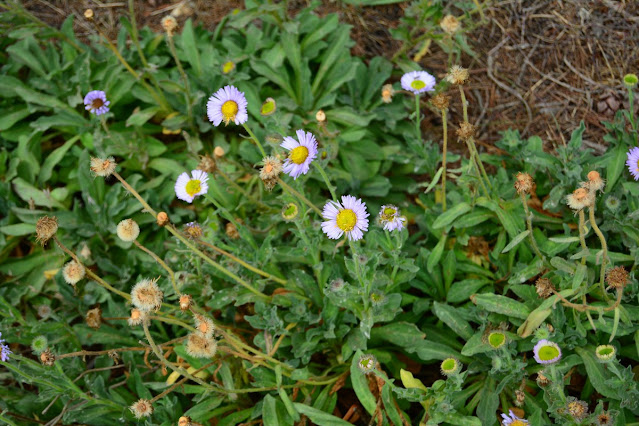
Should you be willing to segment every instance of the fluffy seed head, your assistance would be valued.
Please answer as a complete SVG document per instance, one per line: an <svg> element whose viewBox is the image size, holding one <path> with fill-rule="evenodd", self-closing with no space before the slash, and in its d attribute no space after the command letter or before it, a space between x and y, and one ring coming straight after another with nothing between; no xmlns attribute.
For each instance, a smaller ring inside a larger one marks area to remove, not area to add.
<svg viewBox="0 0 639 426"><path fill-rule="evenodd" d="M567 397L567 410L570 415L576 420L580 423L588 414L588 405L583 401L577 399L573 397Z"/></svg>
<svg viewBox="0 0 639 426"><path fill-rule="evenodd" d="M440 27L447 33L451 35L458 31L461 25L458 19L454 17L455 16L449 14L442 19L440 23Z"/></svg>
<svg viewBox="0 0 639 426"><path fill-rule="evenodd" d="M395 93L392 84L385 84L382 88L381 94L382 98L383 103L390 103L392 102L392 98Z"/></svg>
<svg viewBox="0 0 639 426"><path fill-rule="evenodd" d="M209 337L203 336L199 333L190 333L187 338L186 350L189 355L194 357L201 358L210 358L214 356L216 352L217 348L217 341Z"/></svg>
<svg viewBox="0 0 639 426"><path fill-rule="evenodd" d="M468 70L458 65L453 65L446 76L446 80L451 83L457 85L462 85L467 82L469 78L469 74Z"/></svg>
<svg viewBox="0 0 639 426"><path fill-rule="evenodd" d="M530 174L518 172L516 176L516 180L514 186L518 194L525 194L530 193L534 185L534 181Z"/></svg>
<svg viewBox="0 0 639 426"><path fill-rule="evenodd" d="M476 127L473 125L467 122L462 122L456 132L458 137L460 141L467 141L475 136L476 131Z"/></svg>
<svg viewBox="0 0 639 426"><path fill-rule="evenodd" d="M167 213L163 211L161 212L159 212L156 218L156 223L160 226L164 226L168 224L169 222L169 218Z"/></svg>
<svg viewBox="0 0 639 426"><path fill-rule="evenodd" d="M451 97L441 93L438 94L431 98L431 104L436 108L441 111L446 110L448 109Z"/></svg>
<svg viewBox="0 0 639 426"><path fill-rule="evenodd" d="M108 157L104 159L97 158L93 157L90 161L91 161L90 169L94 174L95 176L108 177L114 172L116 167L116 163L113 157Z"/></svg>
<svg viewBox="0 0 639 426"><path fill-rule="evenodd" d="M178 426L192 426L193 423L192 422L191 418L187 416L183 416L179 418L178 422Z"/></svg>
<svg viewBox="0 0 639 426"><path fill-rule="evenodd" d="M267 181L270 185L271 182L276 183L278 176L282 173L283 169L283 165L281 161L278 157L274 156L268 156L263 159L263 166L260 170L259 176L265 184L269 190L274 186L267 185Z"/></svg>
<svg viewBox="0 0 639 426"><path fill-rule="evenodd" d="M621 266L617 266L607 271L606 277L606 281L609 286L618 289L623 289L629 282L629 275L625 268Z"/></svg>
<svg viewBox="0 0 639 426"><path fill-rule="evenodd" d="M56 233L58 229L58 222L55 216L50 217L44 216L37 221L36 226L36 233L37 237L36 241L41 243L43 247Z"/></svg>
<svg viewBox="0 0 639 426"><path fill-rule="evenodd" d="M47 348L47 349L43 351L40 355L40 359L42 364L46 366L53 366L56 360L55 356L51 351L51 350Z"/></svg>
<svg viewBox="0 0 639 426"><path fill-rule="evenodd" d="M232 222L228 222L226 225L225 230L227 236L232 239L238 239L240 236L239 231L238 231L236 226Z"/></svg>
<svg viewBox="0 0 639 426"><path fill-rule="evenodd" d="M199 170L203 171L209 174L213 174L216 172L217 168L217 164L215 158L209 155L205 155L200 157L200 161L196 169Z"/></svg>
<svg viewBox="0 0 639 426"><path fill-rule="evenodd" d="M127 219L120 221L116 228L117 236L122 240L126 242L131 242L137 239L139 235L140 231L139 225L131 219Z"/></svg>
<svg viewBox="0 0 639 426"><path fill-rule="evenodd" d="M147 312L153 310L157 311L161 306L163 297L163 293L158 286L155 279L143 279L136 284L131 291L132 301L133 305L141 311Z"/></svg>
<svg viewBox="0 0 639 426"><path fill-rule="evenodd" d="M535 287L536 285L536 291L540 298L544 299L548 298L552 294L555 289L551 281L547 278L539 278L536 282Z"/></svg>
<svg viewBox="0 0 639 426"><path fill-rule="evenodd" d="M150 401L145 399L141 399L136 402L129 407L131 411L137 419L144 417L149 417L153 412L153 407Z"/></svg>
<svg viewBox="0 0 639 426"><path fill-rule="evenodd" d="M99 329L101 325L102 319L102 311L100 307L98 307L88 310L85 317L85 320L88 326L94 329Z"/></svg>
<svg viewBox="0 0 639 426"><path fill-rule="evenodd" d="M573 193L566 196L566 202L569 207L576 212L590 205L591 201L589 196L589 192L584 188L577 188Z"/></svg>
<svg viewBox="0 0 639 426"><path fill-rule="evenodd" d="M215 328L213 321L207 317L197 314L194 316L196 328L203 336L210 339L213 335Z"/></svg>
<svg viewBox="0 0 639 426"><path fill-rule="evenodd" d="M616 348L611 345L601 345L596 348L595 353L597 358L600 362L605 363L610 362L615 359L616 353Z"/></svg>
<svg viewBox="0 0 639 426"><path fill-rule="evenodd" d="M51 314L51 309L49 305L48 305L42 304L44 305L39 305L37 309L38 316L43 319L47 319Z"/></svg>
<svg viewBox="0 0 639 426"><path fill-rule="evenodd" d="M127 321L130 326L135 326L140 325L144 321L146 316L145 312L142 311L136 308L135 308L131 310L131 314L129 319Z"/></svg>
<svg viewBox="0 0 639 426"><path fill-rule="evenodd" d="M180 298L179 302L180 308L183 312L189 310L192 305L193 301L192 297L188 294L184 294L180 296Z"/></svg>
<svg viewBox="0 0 639 426"><path fill-rule="evenodd" d="M550 381L542 372L538 372L537 375L537 380L536 378L537 384L541 387L546 387L550 382Z"/></svg>
<svg viewBox="0 0 639 426"><path fill-rule="evenodd" d="M62 273L65 281L69 284L74 285L82 279L85 275L85 268L81 263L77 263L74 259L66 264L62 270Z"/></svg>
<svg viewBox="0 0 639 426"><path fill-rule="evenodd" d="M173 16L169 15L164 17L163 17L161 21L161 24L167 35L172 36L175 29L177 29L178 25L177 21Z"/></svg>

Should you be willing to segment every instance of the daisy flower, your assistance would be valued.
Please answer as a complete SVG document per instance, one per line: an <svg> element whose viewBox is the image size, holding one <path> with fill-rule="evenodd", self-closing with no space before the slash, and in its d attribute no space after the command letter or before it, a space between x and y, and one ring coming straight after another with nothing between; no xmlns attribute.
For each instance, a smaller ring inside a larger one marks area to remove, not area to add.
<svg viewBox="0 0 639 426"><path fill-rule="evenodd" d="M216 127L220 125L223 120L227 126L232 121L237 125L243 124L248 120L247 107L247 101L243 93L233 86L228 85L213 94L209 99L207 103L207 115L209 119Z"/></svg>
<svg viewBox="0 0 639 426"><path fill-rule="evenodd" d="M628 167L630 172L635 180L639 180L639 148L635 147L630 150L627 154L627 158L626 164Z"/></svg>
<svg viewBox="0 0 639 426"><path fill-rule="evenodd" d="M559 346L555 343L545 339L541 339L533 348L534 354L534 358L538 363L543 364L549 364L554 363L560 360L562 356L561 350Z"/></svg>
<svg viewBox="0 0 639 426"><path fill-rule="evenodd" d="M0 331L0 360L4 362L8 361L9 357L9 356L12 352L9 348L9 346L5 344L5 340L1 338L2 334Z"/></svg>
<svg viewBox="0 0 639 426"><path fill-rule="evenodd" d="M402 88L415 94L434 91L434 87L436 83L435 78L430 74L424 71L414 71L406 73L402 76L401 80L401 84Z"/></svg>
<svg viewBox="0 0 639 426"><path fill-rule="evenodd" d="M383 226L384 230L390 231L403 229L406 218L401 216L399 210L396 206L392 205L383 205L380 210L379 217L380 222Z"/></svg>
<svg viewBox="0 0 639 426"><path fill-rule="evenodd" d="M308 173L311 162L317 157L318 147L315 137L312 133L301 130L296 131L298 141L290 137L286 136L280 146L289 151L289 154L284 163L283 171L295 179L301 175Z"/></svg>
<svg viewBox="0 0 639 426"><path fill-rule="evenodd" d="M177 198L192 204L195 197L199 195L205 195L208 191L208 175L204 172L200 170L191 170L191 177L185 172L178 177L175 186L175 190Z"/></svg>
<svg viewBox="0 0 639 426"><path fill-rule="evenodd" d="M361 200L349 195L341 196L342 203L332 201L328 201L324 207L322 215L326 220L321 225L324 232L330 239L340 239L344 233L349 240L359 241L363 236L363 232L368 230L368 214L366 210L366 206Z"/></svg>
<svg viewBox="0 0 639 426"><path fill-rule="evenodd" d="M524 419L522 419L515 415L512 410L509 410L509 415L503 414L504 413L501 414L502 418L502 425L505 426L520 426L529 425L528 421Z"/></svg>
<svg viewBox="0 0 639 426"><path fill-rule="evenodd" d="M84 98L85 109L98 116L106 113L110 110L108 107L110 103L107 99L104 91L95 90L89 92Z"/></svg>

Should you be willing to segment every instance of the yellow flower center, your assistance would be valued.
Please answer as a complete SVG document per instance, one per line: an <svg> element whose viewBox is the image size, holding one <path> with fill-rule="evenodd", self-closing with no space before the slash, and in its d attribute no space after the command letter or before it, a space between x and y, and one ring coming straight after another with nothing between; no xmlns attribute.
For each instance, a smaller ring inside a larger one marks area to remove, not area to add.
<svg viewBox="0 0 639 426"><path fill-rule="evenodd" d="M223 64L222 72L225 74L227 74L230 72L235 68L235 64L231 61L229 61Z"/></svg>
<svg viewBox="0 0 639 426"><path fill-rule="evenodd" d="M349 209L344 209L339 212L336 219L337 226L344 232L348 232L354 229L357 221L357 217L353 210Z"/></svg>
<svg viewBox="0 0 639 426"><path fill-rule="evenodd" d="M558 357L559 353L558 349L553 346L544 346L542 347L541 347L538 353L538 357L543 361L549 361L554 359Z"/></svg>
<svg viewBox="0 0 639 426"><path fill-rule="evenodd" d="M515 420L509 424L511 425L509 426L527 426L527 425L524 421L520 420Z"/></svg>
<svg viewBox="0 0 639 426"><path fill-rule="evenodd" d="M383 212L383 219L387 220L391 220L396 214L397 213L396 209L395 209L391 207L386 207Z"/></svg>
<svg viewBox="0 0 639 426"><path fill-rule="evenodd" d="M425 82L424 82L420 80L415 80L409 85L414 89L419 90L425 87L426 86Z"/></svg>
<svg viewBox="0 0 639 426"><path fill-rule="evenodd" d="M637 171L639 171L639 158L637 161Z"/></svg>
<svg viewBox="0 0 639 426"><path fill-rule="evenodd" d="M236 115L238 111L238 105L235 101L229 100L222 105L221 110L222 114L224 118L224 121L227 125L231 120L235 120Z"/></svg>
<svg viewBox="0 0 639 426"><path fill-rule="evenodd" d="M198 193L201 191L201 184L200 180L190 180L186 185L185 189L188 195L192 197L193 197Z"/></svg>
<svg viewBox="0 0 639 426"><path fill-rule="evenodd" d="M303 163L307 158L309 153L308 149L304 146L298 146L290 151L289 156L290 161L298 165Z"/></svg>

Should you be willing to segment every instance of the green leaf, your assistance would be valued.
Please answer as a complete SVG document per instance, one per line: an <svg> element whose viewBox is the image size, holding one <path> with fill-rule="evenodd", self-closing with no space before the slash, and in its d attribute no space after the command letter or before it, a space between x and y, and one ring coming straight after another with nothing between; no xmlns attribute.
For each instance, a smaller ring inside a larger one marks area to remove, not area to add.
<svg viewBox="0 0 639 426"><path fill-rule="evenodd" d="M182 49L185 53L189 63L198 77L202 75L202 68L199 53L191 19L189 18L185 23L183 27L180 39L180 44Z"/></svg>
<svg viewBox="0 0 639 426"><path fill-rule="evenodd" d="M577 242L579 241L579 237L573 236L568 236L564 237L552 237L548 238L549 241L557 243L570 243Z"/></svg>
<svg viewBox="0 0 639 426"><path fill-rule="evenodd" d="M4 131L10 129L13 125L31 114L30 108L25 105L19 105L11 108L0 111L0 131Z"/></svg>
<svg viewBox="0 0 639 426"><path fill-rule="evenodd" d="M484 197L477 198L477 205L484 207L495 213L511 238L515 238L521 231L523 226L523 218L521 219L516 218L511 212L506 210L499 204L493 200L489 200Z"/></svg>
<svg viewBox="0 0 639 426"><path fill-rule="evenodd" d="M516 236L515 238L511 239L510 243L500 252L503 254L508 252L511 250L519 244L528 236L530 232L529 230L525 230Z"/></svg>
<svg viewBox="0 0 639 426"><path fill-rule="evenodd" d="M490 281L486 279L478 279L469 279L458 281L453 283L447 294L446 298L447 302L452 303L458 303L463 302L468 300L470 296L486 285L490 283Z"/></svg>
<svg viewBox="0 0 639 426"><path fill-rule="evenodd" d="M359 349L354 355L351 363L350 372L353 388L359 400L368 413L372 415L376 409L376 400L369 388L368 384L368 380L365 374L364 375L358 366L358 363L363 354ZM304 414L301 410L297 409L300 413Z"/></svg>
<svg viewBox="0 0 639 426"><path fill-rule="evenodd" d="M530 313L530 310L527 306L508 297L494 294L476 294L471 297L471 301L476 305L488 311L502 314L511 317L523 319L526 319Z"/></svg>
<svg viewBox="0 0 639 426"><path fill-rule="evenodd" d="M75 143L80 137L80 135L76 135L70 139L61 146L55 149L45 160L40 172L38 176L38 182L42 185L49 180L52 174L53 169L62 159L66 153Z"/></svg>
<svg viewBox="0 0 639 426"><path fill-rule="evenodd" d="M35 205L40 206L59 209L66 210L65 206L48 195L42 190L36 188L21 178L17 177L12 180L15 192L23 201L29 202L32 198Z"/></svg>
<svg viewBox="0 0 639 426"><path fill-rule="evenodd" d="M343 420L340 418L324 412L304 404L300 403L293 403L297 411L302 414L306 416L315 424L319 426L352 426L352 424Z"/></svg>
<svg viewBox="0 0 639 426"><path fill-rule="evenodd" d="M619 177L620 177L625 166L625 162L627 158L628 147L623 143L621 143L613 149L609 158L608 159L606 167L606 187L605 192L607 193L611 191Z"/></svg>
<svg viewBox="0 0 639 426"><path fill-rule="evenodd" d="M371 339L382 339L395 345L404 348L414 348L416 344L425 338L426 334L421 331L415 324L404 322L394 322L389 324L373 328L371 332Z"/></svg>
<svg viewBox="0 0 639 426"><path fill-rule="evenodd" d="M157 113L162 109L156 106L153 106L133 113L126 121L126 127L133 126L141 126L145 123Z"/></svg>
<svg viewBox="0 0 639 426"><path fill-rule="evenodd" d="M618 394L616 390L605 382L607 381L604 364L597 362L594 355L595 351L594 347L589 346L585 348L577 347L573 348L582 359L588 375L588 378L597 392L604 396L615 399L618 398Z"/></svg>
<svg viewBox="0 0 639 426"><path fill-rule="evenodd" d="M430 254L427 263L427 270L432 273L434 267L440 261L447 239L447 237L444 233L438 243Z"/></svg>
<svg viewBox="0 0 639 426"><path fill-rule="evenodd" d="M468 340L474 333L473 329L469 323L461 317L457 309L449 305L436 302L433 303L433 311L437 317L454 331L459 336L466 340Z"/></svg>
<svg viewBox="0 0 639 426"><path fill-rule="evenodd" d="M35 225L31 224L21 223L19 224L8 225L0 227L0 232L7 235L16 236L20 236L27 235L35 233Z"/></svg>
<svg viewBox="0 0 639 426"><path fill-rule="evenodd" d="M494 425L497 419L495 414L499 406L499 394L495 392L495 382L493 378L488 378L484 383L484 385L480 401L477 407L477 415L481 421L481 424L485 426L490 426Z"/></svg>
<svg viewBox="0 0 639 426"><path fill-rule="evenodd" d="M463 202L456 205L440 215L434 222L432 226L434 229L438 229L443 228L453 223L455 219L471 210L471 206L465 202Z"/></svg>
<svg viewBox="0 0 639 426"><path fill-rule="evenodd" d="M316 74L311 88L313 95L317 96L319 87L326 74L334 65L348 45L350 29L349 25L343 25L338 27L335 33L335 37L331 40L331 44L322 57L320 66Z"/></svg>

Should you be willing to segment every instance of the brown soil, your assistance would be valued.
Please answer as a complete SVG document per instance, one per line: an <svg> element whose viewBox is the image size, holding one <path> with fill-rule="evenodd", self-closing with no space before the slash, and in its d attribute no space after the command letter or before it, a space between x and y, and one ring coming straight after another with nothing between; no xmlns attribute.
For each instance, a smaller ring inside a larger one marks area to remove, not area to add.
<svg viewBox="0 0 639 426"><path fill-rule="evenodd" d="M464 88L470 104L470 119L479 127L479 143L489 148L500 138L500 132L509 128L519 129L523 136L538 135L545 139L548 150L568 139L572 130L584 119L587 129L584 138L586 145L601 153L604 149L602 138L604 131L602 122L611 119L619 108L623 108L628 94L620 81L624 74L639 71L639 52L636 48L639 37L639 2L605 0L594 2L587 0L541 0L533 2L506 0L483 7L484 20L468 34L469 43L477 56L462 55L461 64L471 69L471 82ZM391 37L389 29L397 26L409 2L377 7L356 7L332 0L322 0L324 4L317 10L320 15L337 12L342 21L353 26L352 37L357 42L351 53L369 58L378 55L391 58L401 44ZM119 17L128 12L127 1L100 2L85 0L69 0L50 2L39 0L25 0L23 4L45 22L58 27L70 13L76 14L75 29L81 39L93 33L92 27L82 17L84 10L90 6L110 37L115 37L119 28ZM181 23L189 17L211 30L228 13L244 4L241 0L190 1L146 0L135 2L138 25L149 25L153 30L161 31L159 23L162 16L172 12ZM434 44L420 62L423 68L432 72L440 79L446 74L449 56ZM451 105L451 122L456 125L462 119L458 95ZM290 0L289 5L290 13L295 13L309 4L307 0ZM439 134L439 120L433 113L424 125ZM450 13L460 15L460 11L452 7ZM454 138L455 125L451 128L450 138Z"/></svg>

